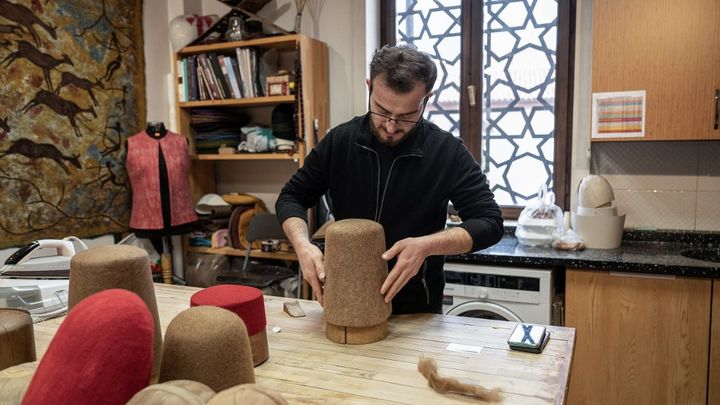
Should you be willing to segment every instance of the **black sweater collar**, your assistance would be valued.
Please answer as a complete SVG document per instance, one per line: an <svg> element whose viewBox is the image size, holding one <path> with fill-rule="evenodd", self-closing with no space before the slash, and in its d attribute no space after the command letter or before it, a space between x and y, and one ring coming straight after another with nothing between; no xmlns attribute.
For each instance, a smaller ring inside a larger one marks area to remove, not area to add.
<svg viewBox="0 0 720 405"><path fill-rule="evenodd" d="M407 155L409 154L423 156L424 152L423 147L426 135L425 127L427 126L427 122L423 119L408 135L401 143L392 148L397 150L397 155ZM361 118L356 137L356 143L362 146L375 150L373 139L374 136L370 129L370 114L368 113Z"/></svg>

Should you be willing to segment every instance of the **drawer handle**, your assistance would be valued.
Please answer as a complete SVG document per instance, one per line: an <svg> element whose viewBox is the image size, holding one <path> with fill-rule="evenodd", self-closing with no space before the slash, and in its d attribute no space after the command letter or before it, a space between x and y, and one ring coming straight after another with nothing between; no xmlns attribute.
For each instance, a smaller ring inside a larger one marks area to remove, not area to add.
<svg viewBox="0 0 720 405"><path fill-rule="evenodd" d="M714 130L717 130L720 118L720 89L716 89L714 98L715 102L714 121Z"/></svg>

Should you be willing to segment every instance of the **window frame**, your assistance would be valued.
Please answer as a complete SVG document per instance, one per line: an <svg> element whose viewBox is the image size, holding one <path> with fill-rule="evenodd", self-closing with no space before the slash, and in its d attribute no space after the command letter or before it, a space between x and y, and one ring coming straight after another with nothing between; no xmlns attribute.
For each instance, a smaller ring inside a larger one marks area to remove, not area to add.
<svg viewBox="0 0 720 405"><path fill-rule="evenodd" d="M564 210L569 210L572 149L572 119L576 0L558 0L558 20L556 56L554 164L553 165L553 190L556 196L556 204ZM482 43L483 33L483 23L473 24L473 20L483 22L483 0L461 0L462 24L462 52L460 88L465 89L472 85L476 87L476 98L481 100L483 91L482 51L477 47L472 47L472 43ZM467 91L462 91L460 99L460 135L469 150L478 162L481 161L482 121L482 103L477 101L474 107L469 106ZM380 36L381 44L396 44L396 13L395 0L380 0ZM516 219L522 210L523 206L501 206L505 219ZM474 70L470 66L479 67Z"/></svg>

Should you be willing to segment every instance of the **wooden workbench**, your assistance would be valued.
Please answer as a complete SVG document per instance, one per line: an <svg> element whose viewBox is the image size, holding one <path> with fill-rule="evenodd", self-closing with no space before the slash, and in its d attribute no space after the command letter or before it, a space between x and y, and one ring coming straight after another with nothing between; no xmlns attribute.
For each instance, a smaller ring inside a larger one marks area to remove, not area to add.
<svg viewBox="0 0 720 405"><path fill-rule="evenodd" d="M307 317L292 318L282 311L283 298L269 296L265 298L270 359L255 369L257 383L277 390L291 403L387 403L430 404L469 403L469 398L459 396L435 393L417 370L418 358L423 355L437 359L439 375L456 377L464 382L481 384L488 388L499 387L503 393L503 404L563 404L565 400L575 336L574 328L550 327L551 339L541 355L508 350L507 340L516 323L461 317L426 314L395 316L389 320L389 337L379 342L366 345L345 345L333 343L326 338L322 309L316 301L299 301ZM163 332L175 315L189 307L189 298L198 288L156 284L156 293ZM44 354L51 339L63 318L57 318L34 324L38 359ZM481 347L479 354L447 351L449 343ZM276 326L282 328L277 334L270 331Z"/></svg>

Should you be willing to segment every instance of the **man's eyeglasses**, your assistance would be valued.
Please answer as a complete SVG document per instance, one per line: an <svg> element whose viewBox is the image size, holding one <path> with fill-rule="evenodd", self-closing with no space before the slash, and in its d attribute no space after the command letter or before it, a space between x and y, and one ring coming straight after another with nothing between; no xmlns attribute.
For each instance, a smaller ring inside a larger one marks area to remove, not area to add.
<svg viewBox="0 0 720 405"><path fill-rule="evenodd" d="M415 125L420 122L421 118L417 120L411 120L394 118L390 116L375 112L370 109L369 108L369 112L373 115L381 119L383 124L390 122L395 122L396 125L406 127Z"/></svg>
<svg viewBox="0 0 720 405"><path fill-rule="evenodd" d="M395 122L396 125L400 127L410 127L415 125L419 123L422 119L424 112L424 110L428 100L427 96L423 102L423 106L417 119L413 120L397 118L373 111L372 112L370 101L368 104L368 111L373 115L382 120L381 123L386 124L389 122ZM372 93L369 95L372 96Z"/></svg>

